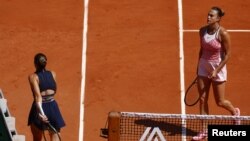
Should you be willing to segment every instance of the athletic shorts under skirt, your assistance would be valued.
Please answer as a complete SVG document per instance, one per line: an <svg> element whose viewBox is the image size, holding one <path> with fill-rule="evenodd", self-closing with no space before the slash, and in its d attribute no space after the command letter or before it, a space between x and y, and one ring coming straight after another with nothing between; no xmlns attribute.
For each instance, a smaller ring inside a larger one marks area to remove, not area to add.
<svg viewBox="0 0 250 141"><path fill-rule="evenodd" d="M43 110L48 119L52 126L54 126L56 130L60 131L60 127L61 128L65 126L65 123L62 116L57 103L54 99L53 101L45 102L42 103ZM45 130L46 128L45 124L39 119L38 114L39 113L35 102L33 102L30 111L28 121L28 125L32 124L32 123L38 128L42 130Z"/></svg>
<svg viewBox="0 0 250 141"><path fill-rule="evenodd" d="M208 77L211 73L216 68L219 66L220 62L214 62L205 60L207 59L200 58L198 68L198 75L201 76ZM226 81L227 81L227 69L225 64L224 66L218 74L217 72L217 75L214 79L213 77L213 81L221 82Z"/></svg>

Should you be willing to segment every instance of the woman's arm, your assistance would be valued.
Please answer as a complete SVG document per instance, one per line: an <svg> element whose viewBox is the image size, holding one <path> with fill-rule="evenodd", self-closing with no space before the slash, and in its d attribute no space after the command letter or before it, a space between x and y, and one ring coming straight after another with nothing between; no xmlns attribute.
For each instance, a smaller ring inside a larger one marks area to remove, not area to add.
<svg viewBox="0 0 250 141"><path fill-rule="evenodd" d="M199 61L201 57L202 53L202 45L201 47L202 41L202 37L204 33L205 27L202 27L199 31L200 45L198 57L198 59L197 68L196 73L198 77L198 69Z"/></svg>
<svg viewBox="0 0 250 141"><path fill-rule="evenodd" d="M38 82L38 78L36 74L32 74L29 76L29 80L30 86L34 95L34 100L35 98L36 105L38 109L40 114L39 113L40 118L44 121L47 121L47 118L45 114L44 113L42 106L42 96L41 96L39 87Z"/></svg>
<svg viewBox="0 0 250 141"><path fill-rule="evenodd" d="M231 42L229 33L223 28L222 28L220 32L220 33L222 48L224 51L224 57L223 55L222 60L218 68L218 70L219 72L222 68L228 61L231 56Z"/></svg>

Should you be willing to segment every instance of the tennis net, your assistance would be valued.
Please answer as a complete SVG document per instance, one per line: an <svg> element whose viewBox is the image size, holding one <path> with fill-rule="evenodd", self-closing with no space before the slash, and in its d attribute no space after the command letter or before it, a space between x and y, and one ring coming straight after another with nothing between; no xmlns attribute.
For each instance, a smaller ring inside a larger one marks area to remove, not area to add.
<svg viewBox="0 0 250 141"><path fill-rule="evenodd" d="M238 116L240 117L221 115L202 115L188 114L184 115L180 114L168 114L146 113L124 112L110 112L108 119L108 141L181 141L192 140L192 137L197 135L200 132L207 129L210 125L230 125L235 126L250 125L250 116ZM241 121L241 125L235 125L235 121Z"/></svg>

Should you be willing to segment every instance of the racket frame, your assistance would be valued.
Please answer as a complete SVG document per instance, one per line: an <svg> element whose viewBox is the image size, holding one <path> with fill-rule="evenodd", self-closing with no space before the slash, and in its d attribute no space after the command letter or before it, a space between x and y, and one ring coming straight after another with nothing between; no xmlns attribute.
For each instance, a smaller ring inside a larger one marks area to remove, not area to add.
<svg viewBox="0 0 250 141"><path fill-rule="evenodd" d="M190 86L186 89L185 93L184 100L185 105L189 106L193 106L197 104L199 102L200 98L200 93L198 96L197 100L195 100L195 102L191 104L188 103L186 99L186 98L188 94L190 89L197 83L199 82L197 82L198 80L198 76L196 76L196 78L192 81L191 85L188 85Z"/></svg>

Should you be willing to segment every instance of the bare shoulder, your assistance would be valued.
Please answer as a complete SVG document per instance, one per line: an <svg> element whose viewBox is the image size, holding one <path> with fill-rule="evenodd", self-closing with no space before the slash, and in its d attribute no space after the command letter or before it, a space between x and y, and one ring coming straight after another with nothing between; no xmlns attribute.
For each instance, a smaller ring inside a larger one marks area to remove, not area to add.
<svg viewBox="0 0 250 141"><path fill-rule="evenodd" d="M199 34L202 35L203 35L207 28L207 26L204 26L199 29Z"/></svg>
<svg viewBox="0 0 250 141"><path fill-rule="evenodd" d="M226 28L222 27L220 27L219 36L220 34L220 39L225 40L229 40L230 37L228 32Z"/></svg>
<svg viewBox="0 0 250 141"><path fill-rule="evenodd" d="M220 29L220 35L224 36L222 35L228 35L228 32L226 28L225 30L225 28L221 26Z"/></svg>
<svg viewBox="0 0 250 141"><path fill-rule="evenodd" d="M28 76L28 80L31 82L38 79L38 76L34 73L33 73Z"/></svg>
<svg viewBox="0 0 250 141"><path fill-rule="evenodd" d="M203 26L200 28L200 31L203 31L207 29L207 25Z"/></svg>

